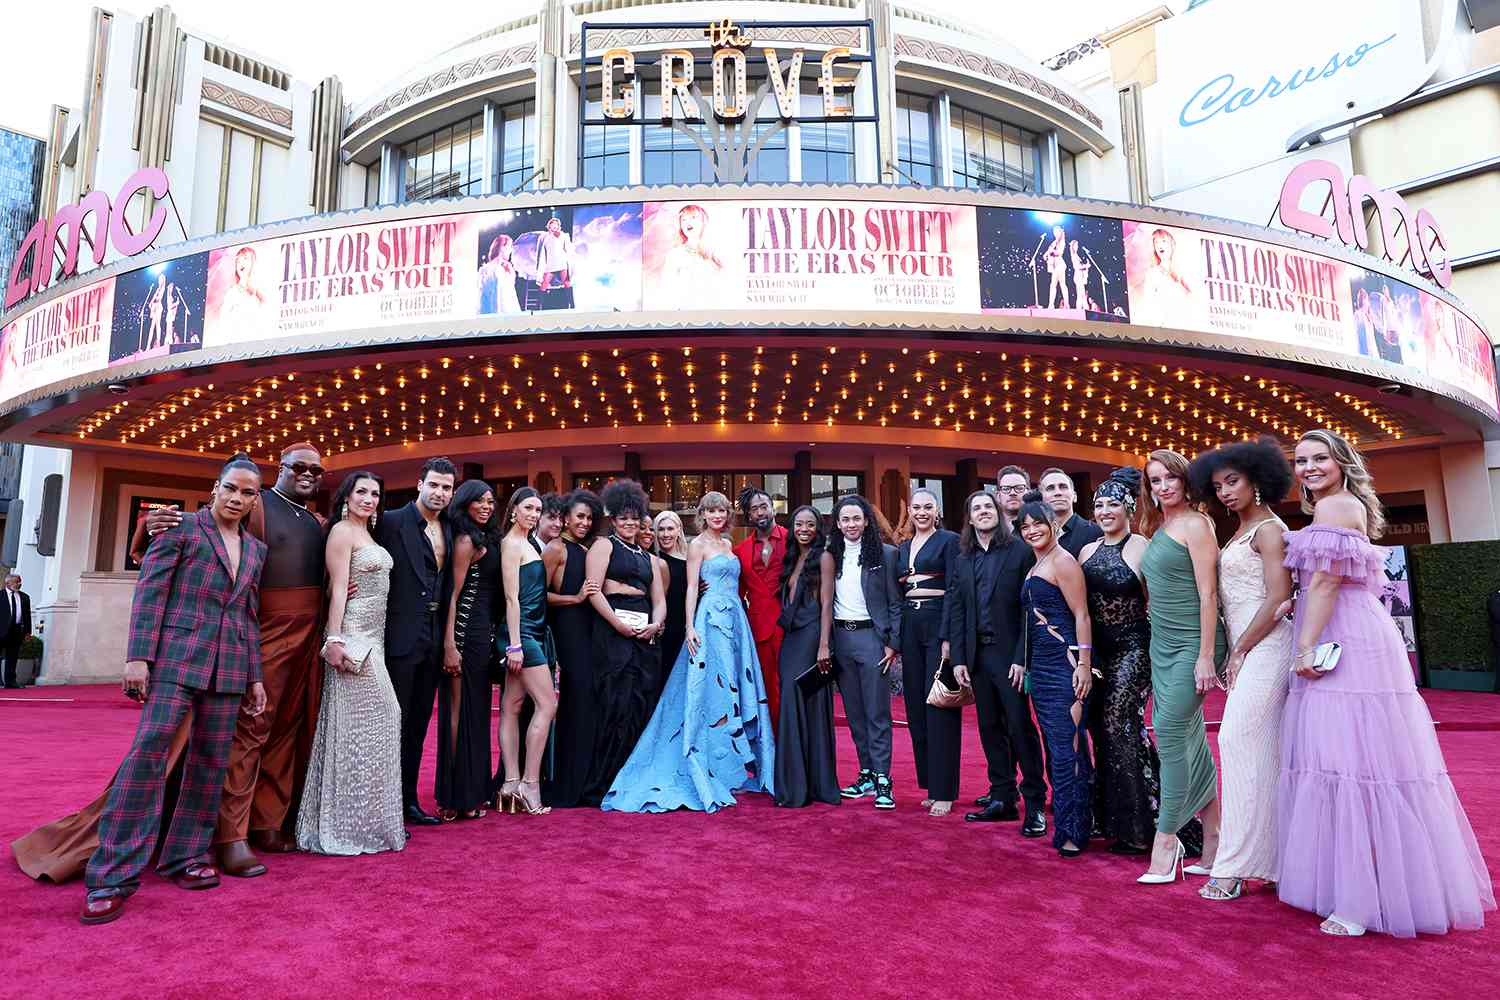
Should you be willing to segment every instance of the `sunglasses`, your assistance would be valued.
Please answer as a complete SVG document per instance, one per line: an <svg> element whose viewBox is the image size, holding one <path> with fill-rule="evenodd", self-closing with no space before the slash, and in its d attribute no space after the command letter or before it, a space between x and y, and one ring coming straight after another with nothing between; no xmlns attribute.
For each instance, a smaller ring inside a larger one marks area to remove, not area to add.
<svg viewBox="0 0 1500 1000"><path fill-rule="evenodd" d="M320 478L325 474L325 469L321 466L316 464L312 465L302 462L295 462L291 463L281 463L282 467L288 469L293 472L295 476L300 476L309 474L315 478Z"/></svg>

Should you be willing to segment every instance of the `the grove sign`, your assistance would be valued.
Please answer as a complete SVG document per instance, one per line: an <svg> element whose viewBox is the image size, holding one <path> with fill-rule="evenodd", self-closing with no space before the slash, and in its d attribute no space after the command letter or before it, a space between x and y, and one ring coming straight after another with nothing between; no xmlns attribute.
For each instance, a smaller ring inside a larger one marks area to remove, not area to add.
<svg viewBox="0 0 1500 1000"><path fill-rule="evenodd" d="M1400 265L1410 262L1411 268L1445 288L1451 285L1452 273L1445 237L1436 219L1425 208L1414 211L1397 192L1379 189L1364 175L1353 175L1346 183L1340 166L1329 161L1312 159L1299 163L1284 179L1277 210L1283 224L1305 234L1339 241L1361 250L1369 250L1370 234L1364 219L1365 202L1375 205L1383 257ZM1308 187L1327 182L1328 190L1317 211L1308 211L1301 204ZM1398 259L1396 251L1404 239L1405 251ZM1333 214L1331 221L1325 214L1331 201Z"/></svg>
<svg viewBox="0 0 1500 1000"><path fill-rule="evenodd" d="M150 248L165 224L169 183L166 173L158 168L144 168L131 175L120 188L113 203L103 191L91 191L77 202L58 210L52 217L39 220L22 240L9 274L3 308L8 309L48 286L54 278L66 278L77 272L82 241L87 237L96 266L104 262L111 241L119 255L132 256ZM125 211L131 199L141 192L148 192L155 200L152 210L140 232L131 231ZM89 216L93 215L91 236L85 231ZM61 263L54 258L61 249Z"/></svg>

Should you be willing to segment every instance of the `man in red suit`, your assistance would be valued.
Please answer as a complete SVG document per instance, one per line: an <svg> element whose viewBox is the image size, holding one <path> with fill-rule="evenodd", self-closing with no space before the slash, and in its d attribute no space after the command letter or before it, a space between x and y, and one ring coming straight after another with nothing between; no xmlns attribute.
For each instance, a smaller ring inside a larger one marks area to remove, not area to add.
<svg viewBox="0 0 1500 1000"><path fill-rule="evenodd" d="M134 593L123 688L127 696L145 702L133 743L111 786L99 825L99 844L86 869L87 894L80 919L88 925L117 919L149 863L159 839L169 745L182 720L191 713L192 723L176 804L159 852L158 870L184 890L217 887L220 876L208 857L240 702L255 716L265 708L258 615L260 578L267 546L241 529L241 522L259 500L260 471L247 457L236 456L222 470L210 504L158 539L146 552Z"/></svg>
<svg viewBox="0 0 1500 1000"><path fill-rule="evenodd" d="M764 491L749 486L738 497L739 510L753 531L733 549L741 564L740 585L763 674L769 712L774 726L779 724L780 699L778 657L783 633L777 622L782 611L778 588L787 543L786 529L775 523L772 498Z"/></svg>

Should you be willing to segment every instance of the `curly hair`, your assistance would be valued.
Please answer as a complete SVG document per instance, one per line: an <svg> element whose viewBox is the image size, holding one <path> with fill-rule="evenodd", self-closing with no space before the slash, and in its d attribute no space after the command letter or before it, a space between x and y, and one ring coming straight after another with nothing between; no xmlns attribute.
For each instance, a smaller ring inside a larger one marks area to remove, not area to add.
<svg viewBox="0 0 1500 1000"><path fill-rule="evenodd" d="M882 554L881 529L876 519L876 512L867 499L857 494L847 494L837 501L832 512L827 550L835 560L835 576L841 576L846 546L846 540L837 522L842 508L852 505L860 509L867 521L860 540L859 567L879 566Z"/></svg>
<svg viewBox="0 0 1500 1000"><path fill-rule="evenodd" d="M1255 441L1229 443L1198 455L1189 466L1188 481L1192 494L1210 500L1222 509L1213 482L1214 475L1225 469L1233 469L1244 475L1265 503L1274 504L1288 496L1294 481L1292 471L1279 443L1274 437L1264 436Z"/></svg>
<svg viewBox="0 0 1500 1000"><path fill-rule="evenodd" d="M472 518L468 511L469 505L483 497L487 492L494 499L494 490L483 479L469 479L460 484L454 494L449 506L449 519L456 537L467 536L476 549L493 548L499 544L502 534L499 527L500 519L493 512L488 522L481 525Z"/></svg>
<svg viewBox="0 0 1500 1000"><path fill-rule="evenodd" d="M1367 516L1367 535L1376 540L1384 534L1386 522L1382 505L1373 485L1373 477L1369 471L1361 454L1342 436L1331 430L1320 428L1307 431L1299 439L1299 445L1305 441L1314 441L1326 447L1343 474L1344 486L1365 508ZM1302 510L1309 514L1314 513L1315 502L1309 490L1304 486L1300 489Z"/></svg>
<svg viewBox="0 0 1500 1000"><path fill-rule="evenodd" d="M543 515L553 515L561 519L565 517L569 508L568 501L568 495L555 492L548 492L541 496Z"/></svg>
<svg viewBox="0 0 1500 1000"><path fill-rule="evenodd" d="M586 548L603 529L605 514L603 503L598 496L588 489L579 488L565 496L565 513L570 513L579 505L585 505L592 514L590 531L579 543Z"/></svg>
<svg viewBox="0 0 1500 1000"><path fill-rule="evenodd" d="M600 498L609 517L616 519L626 514L633 514L639 519L644 519L649 516L649 499L639 483L631 479L621 478L612 481L601 490Z"/></svg>
<svg viewBox="0 0 1500 1000"><path fill-rule="evenodd" d="M822 515L811 505L803 505L795 509L791 516L791 522L794 527L798 516L805 511L812 514L818 529L813 540L807 547L807 553L800 578L799 588L801 593L808 593L811 586L813 593L819 593L821 567L820 558L828 543L824 528ZM794 532L788 532L787 544L779 579L778 593L785 597L788 593L792 574L795 569L802 550Z"/></svg>

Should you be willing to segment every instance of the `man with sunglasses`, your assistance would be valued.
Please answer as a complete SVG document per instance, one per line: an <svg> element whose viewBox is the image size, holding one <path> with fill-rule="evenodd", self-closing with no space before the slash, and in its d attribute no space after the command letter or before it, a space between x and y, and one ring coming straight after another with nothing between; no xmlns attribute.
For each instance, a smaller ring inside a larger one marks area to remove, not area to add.
<svg viewBox="0 0 1500 1000"><path fill-rule="evenodd" d="M237 720L214 837L223 874L248 879L268 871L251 848L273 853L295 852L295 840L285 831L306 772L321 690L320 623L324 604L324 519L310 509L325 474L318 450L309 443L296 443L283 450L274 484L262 490L260 501L245 519L246 531L266 543L267 555L261 578L260 607L261 654L266 700L264 711L253 716L242 710ZM152 538L176 525L183 516L174 508L161 508L147 518L147 530Z"/></svg>

